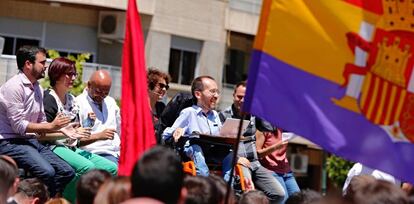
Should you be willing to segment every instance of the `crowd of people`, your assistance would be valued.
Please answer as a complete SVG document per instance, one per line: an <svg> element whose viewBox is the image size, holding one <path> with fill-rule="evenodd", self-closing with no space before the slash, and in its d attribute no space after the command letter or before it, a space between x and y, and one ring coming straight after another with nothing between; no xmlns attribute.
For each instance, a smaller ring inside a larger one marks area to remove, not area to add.
<svg viewBox="0 0 414 204"><path fill-rule="evenodd" d="M412 187L405 192L396 185L367 176L356 176L349 181L344 196L324 197L315 191L307 190L301 191L294 177L286 156L287 142L282 140L282 130L262 119L241 111L246 90L246 82L240 82L234 88L232 105L219 112L218 107L220 90L215 79L209 76L196 76L191 85L191 95L175 97L166 105L163 101L169 88L170 76L155 68L149 68L147 74L149 104L155 131L155 138L158 145L145 152L135 165L130 177L117 176L117 169L120 150L121 119L119 105L109 94L113 82L108 71L98 70L92 73L83 92L78 96L69 93L78 75L74 61L61 57L54 59L46 69L46 49L32 46L22 46L16 54L18 73L0 87L0 203L75 203L79 204L152 203L184 203L193 204L226 203L328 203L334 202L343 203L413 203L413 192ZM226 120L231 118L244 120L248 123L236 152L231 144L201 139L200 134L217 136ZM195 175L187 175L183 169L183 162L193 162ZM37 80L45 77L46 70L50 83L50 88L44 91ZM241 171L234 175L232 170L234 158ZM221 174L211 173L212 166L219 166ZM238 189L235 175L243 187ZM228 183L235 188L228 188Z"/></svg>

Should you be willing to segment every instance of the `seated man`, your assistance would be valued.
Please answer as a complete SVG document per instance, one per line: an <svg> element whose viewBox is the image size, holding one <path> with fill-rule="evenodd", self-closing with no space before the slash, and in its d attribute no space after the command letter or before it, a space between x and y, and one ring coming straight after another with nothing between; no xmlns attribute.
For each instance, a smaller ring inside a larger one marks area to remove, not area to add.
<svg viewBox="0 0 414 204"><path fill-rule="evenodd" d="M245 138L245 140L239 143L238 155L239 157L238 162L242 164L245 167L243 173L246 178L251 178L254 184L258 189L262 190L271 202L272 203L278 203L282 201L285 195L284 190L282 186L275 177L273 177L271 172L265 168L260 164L256 148L256 140L255 136L256 130L256 121L260 122L260 120L250 115L246 115L244 119L250 120L250 123L247 128L243 135ZM227 118L234 118L241 119L241 108L243 104L246 90L246 82L239 82L235 87L233 95L233 104L220 113L220 117L223 122Z"/></svg>
<svg viewBox="0 0 414 204"><path fill-rule="evenodd" d="M96 70L91 76L87 84L87 88L83 93L76 97L76 101L79 105L80 110L79 113L81 124L85 127L91 127L91 137L81 139L80 144L81 148L87 151L98 155L118 164L118 161L120 153L120 125L121 119L120 114L120 110L114 98L109 96L109 92L112 84L112 80L108 71L102 70Z"/></svg>
<svg viewBox="0 0 414 204"><path fill-rule="evenodd" d="M164 141L167 143L172 140L178 141L181 136L188 136L194 133L202 133L212 135L218 135L222 125L218 113L213 109L216 107L220 92L214 79L209 76L199 76L192 83L191 90L193 97L197 101L196 104L181 111L179 116L171 127L165 129L162 136ZM203 151L199 145L187 140L183 146L183 151L187 157L194 161L196 169L197 175L208 176L209 174L209 169L206 163ZM230 163L231 161L231 154L228 154L223 161L223 173L228 174L230 169L225 167L231 167Z"/></svg>

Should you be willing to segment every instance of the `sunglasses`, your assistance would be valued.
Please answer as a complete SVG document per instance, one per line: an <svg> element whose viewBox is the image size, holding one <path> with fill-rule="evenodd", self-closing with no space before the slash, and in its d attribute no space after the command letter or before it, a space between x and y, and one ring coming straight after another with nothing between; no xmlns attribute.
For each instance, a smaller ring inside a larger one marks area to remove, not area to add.
<svg viewBox="0 0 414 204"><path fill-rule="evenodd" d="M160 89L164 89L164 87L167 91L169 89L169 85L167 84L161 83L156 84L158 85Z"/></svg>
<svg viewBox="0 0 414 204"><path fill-rule="evenodd" d="M73 76L77 77L79 75L75 72L69 72L64 74L68 75L66 76L73 77Z"/></svg>

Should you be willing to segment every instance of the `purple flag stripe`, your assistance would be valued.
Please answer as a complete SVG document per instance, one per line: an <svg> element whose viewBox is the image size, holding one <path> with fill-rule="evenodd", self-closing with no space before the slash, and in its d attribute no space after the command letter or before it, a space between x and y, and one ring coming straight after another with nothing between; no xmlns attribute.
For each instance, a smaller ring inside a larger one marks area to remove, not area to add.
<svg viewBox="0 0 414 204"><path fill-rule="evenodd" d="M244 106L244 110L267 120L277 126L303 136L330 152L350 160L361 162L367 166L387 172L404 181L414 183L414 144L401 142L394 143L384 130L368 121L364 116L335 105L332 101L333 98L339 99L345 95L345 89L339 85L296 68L279 60L272 56L260 51L256 50L252 53L252 61L249 74L247 90Z"/></svg>

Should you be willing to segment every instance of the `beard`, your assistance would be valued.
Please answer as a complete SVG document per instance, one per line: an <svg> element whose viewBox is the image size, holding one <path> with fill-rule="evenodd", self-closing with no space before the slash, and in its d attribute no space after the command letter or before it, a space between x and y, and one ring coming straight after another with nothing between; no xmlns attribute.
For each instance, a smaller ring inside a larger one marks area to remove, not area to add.
<svg viewBox="0 0 414 204"><path fill-rule="evenodd" d="M33 77L37 79L37 80L41 79L45 77L45 71L37 72L37 71L33 69L32 72L32 76L35 76Z"/></svg>

